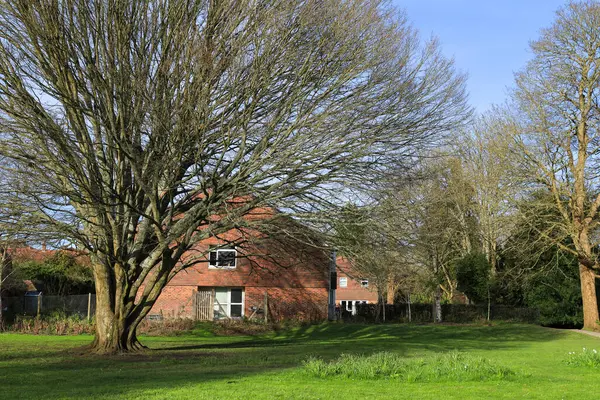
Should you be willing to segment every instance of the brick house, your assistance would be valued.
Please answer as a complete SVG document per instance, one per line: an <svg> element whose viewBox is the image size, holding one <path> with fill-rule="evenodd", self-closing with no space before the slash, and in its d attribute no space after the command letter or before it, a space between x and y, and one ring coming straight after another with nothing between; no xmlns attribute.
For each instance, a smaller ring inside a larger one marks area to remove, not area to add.
<svg viewBox="0 0 600 400"><path fill-rule="evenodd" d="M268 320L277 321L288 319L308 321L322 321L334 316L333 296L330 292L331 268L330 254L317 244L311 246L311 231L290 219L283 216L280 221L287 233L294 230L300 230L296 236L277 235L273 238L262 237L256 230L232 230L218 237L212 237L199 243L181 258L199 260L196 264L176 274L163 290L149 314L148 318L188 318L204 320L235 318L264 318L266 308ZM44 248L38 249L23 246L13 251L15 259L41 262L53 256L57 251ZM252 210L246 218L250 220L274 216L273 210ZM89 263L89 258L83 256L84 265Z"/></svg>
<svg viewBox="0 0 600 400"><path fill-rule="evenodd" d="M368 277L362 276L355 271L349 261L343 257L336 257L337 278L336 303L341 312L347 311L356 314L356 304L361 304L378 303L378 298L377 289Z"/></svg>
<svg viewBox="0 0 600 400"><path fill-rule="evenodd" d="M327 252L309 244L307 240L296 240L288 237L268 238L259 241L247 240L248 236L261 236L256 232L232 230L223 235L207 239L197 244L194 249L186 253L183 258L197 257L199 261L194 265L176 274L163 290L149 314L149 318L191 318L201 320L247 318L265 318L265 311L269 321L280 321L286 319L310 321L326 320L333 310L330 300L330 275L331 261ZM286 218L282 219L300 229L307 229ZM246 239L240 240L243 235Z"/></svg>

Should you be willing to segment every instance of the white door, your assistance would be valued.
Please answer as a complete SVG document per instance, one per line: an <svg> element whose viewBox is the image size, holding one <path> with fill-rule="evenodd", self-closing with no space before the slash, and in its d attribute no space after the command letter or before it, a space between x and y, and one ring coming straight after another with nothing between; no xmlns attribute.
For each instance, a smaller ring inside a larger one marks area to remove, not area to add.
<svg viewBox="0 0 600 400"><path fill-rule="evenodd" d="M214 319L233 318L241 318L244 314L244 292L243 288L235 288L219 287L221 288L215 288Z"/></svg>

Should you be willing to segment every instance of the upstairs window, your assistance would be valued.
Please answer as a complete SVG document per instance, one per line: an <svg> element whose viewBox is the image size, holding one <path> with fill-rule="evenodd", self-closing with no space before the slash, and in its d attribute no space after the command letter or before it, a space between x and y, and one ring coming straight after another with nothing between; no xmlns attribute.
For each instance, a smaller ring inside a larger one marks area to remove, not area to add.
<svg viewBox="0 0 600 400"><path fill-rule="evenodd" d="M339 280L339 286L340 288L344 288L347 287L347 278L345 277L340 277Z"/></svg>
<svg viewBox="0 0 600 400"><path fill-rule="evenodd" d="M369 283L368 279L361 279L360 281L361 287L366 288L368 288L369 284Z"/></svg>
<svg viewBox="0 0 600 400"><path fill-rule="evenodd" d="M221 268L232 269L236 268L237 251L233 248L218 248L210 251L209 256L209 268Z"/></svg>

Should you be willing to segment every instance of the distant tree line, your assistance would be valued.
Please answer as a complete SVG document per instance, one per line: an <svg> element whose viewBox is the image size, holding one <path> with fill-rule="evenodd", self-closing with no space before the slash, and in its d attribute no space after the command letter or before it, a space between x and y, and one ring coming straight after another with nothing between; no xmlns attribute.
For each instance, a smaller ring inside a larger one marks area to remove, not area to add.
<svg viewBox="0 0 600 400"><path fill-rule="evenodd" d="M545 325L580 326L592 330L600 330L598 309L600 229L600 182L598 173L600 148L600 35L600 4L596 1L570 2L557 11L555 22L531 44L533 59L516 75L515 86L507 103L473 119L466 129L455 129L453 141L430 152L416 161L411 170L400 169L383 182L374 196L354 203L354 214L365 214L356 221L372 221L364 240L378 246L370 251L375 254L386 254L388 284L381 287L392 299L407 292L418 293L436 301L454 301L458 291L472 302L523 305L539 308ZM345 240L343 234L338 245L365 272L380 273L379 263L359 258L365 246ZM398 276L418 276L410 281L402 281ZM386 238L374 241L371 236ZM344 223L355 224L350 218Z"/></svg>

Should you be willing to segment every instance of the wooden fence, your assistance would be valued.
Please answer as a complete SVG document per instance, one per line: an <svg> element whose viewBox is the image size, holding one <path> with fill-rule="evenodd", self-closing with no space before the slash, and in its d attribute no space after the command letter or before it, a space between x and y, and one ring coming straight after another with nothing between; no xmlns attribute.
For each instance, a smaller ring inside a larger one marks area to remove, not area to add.
<svg viewBox="0 0 600 400"><path fill-rule="evenodd" d="M214 318L214 300L215 298L214 289L203 289L205 290L200 290L195 293L193 302L194 314L196 320L208 321L212 321Z"/></svg>

